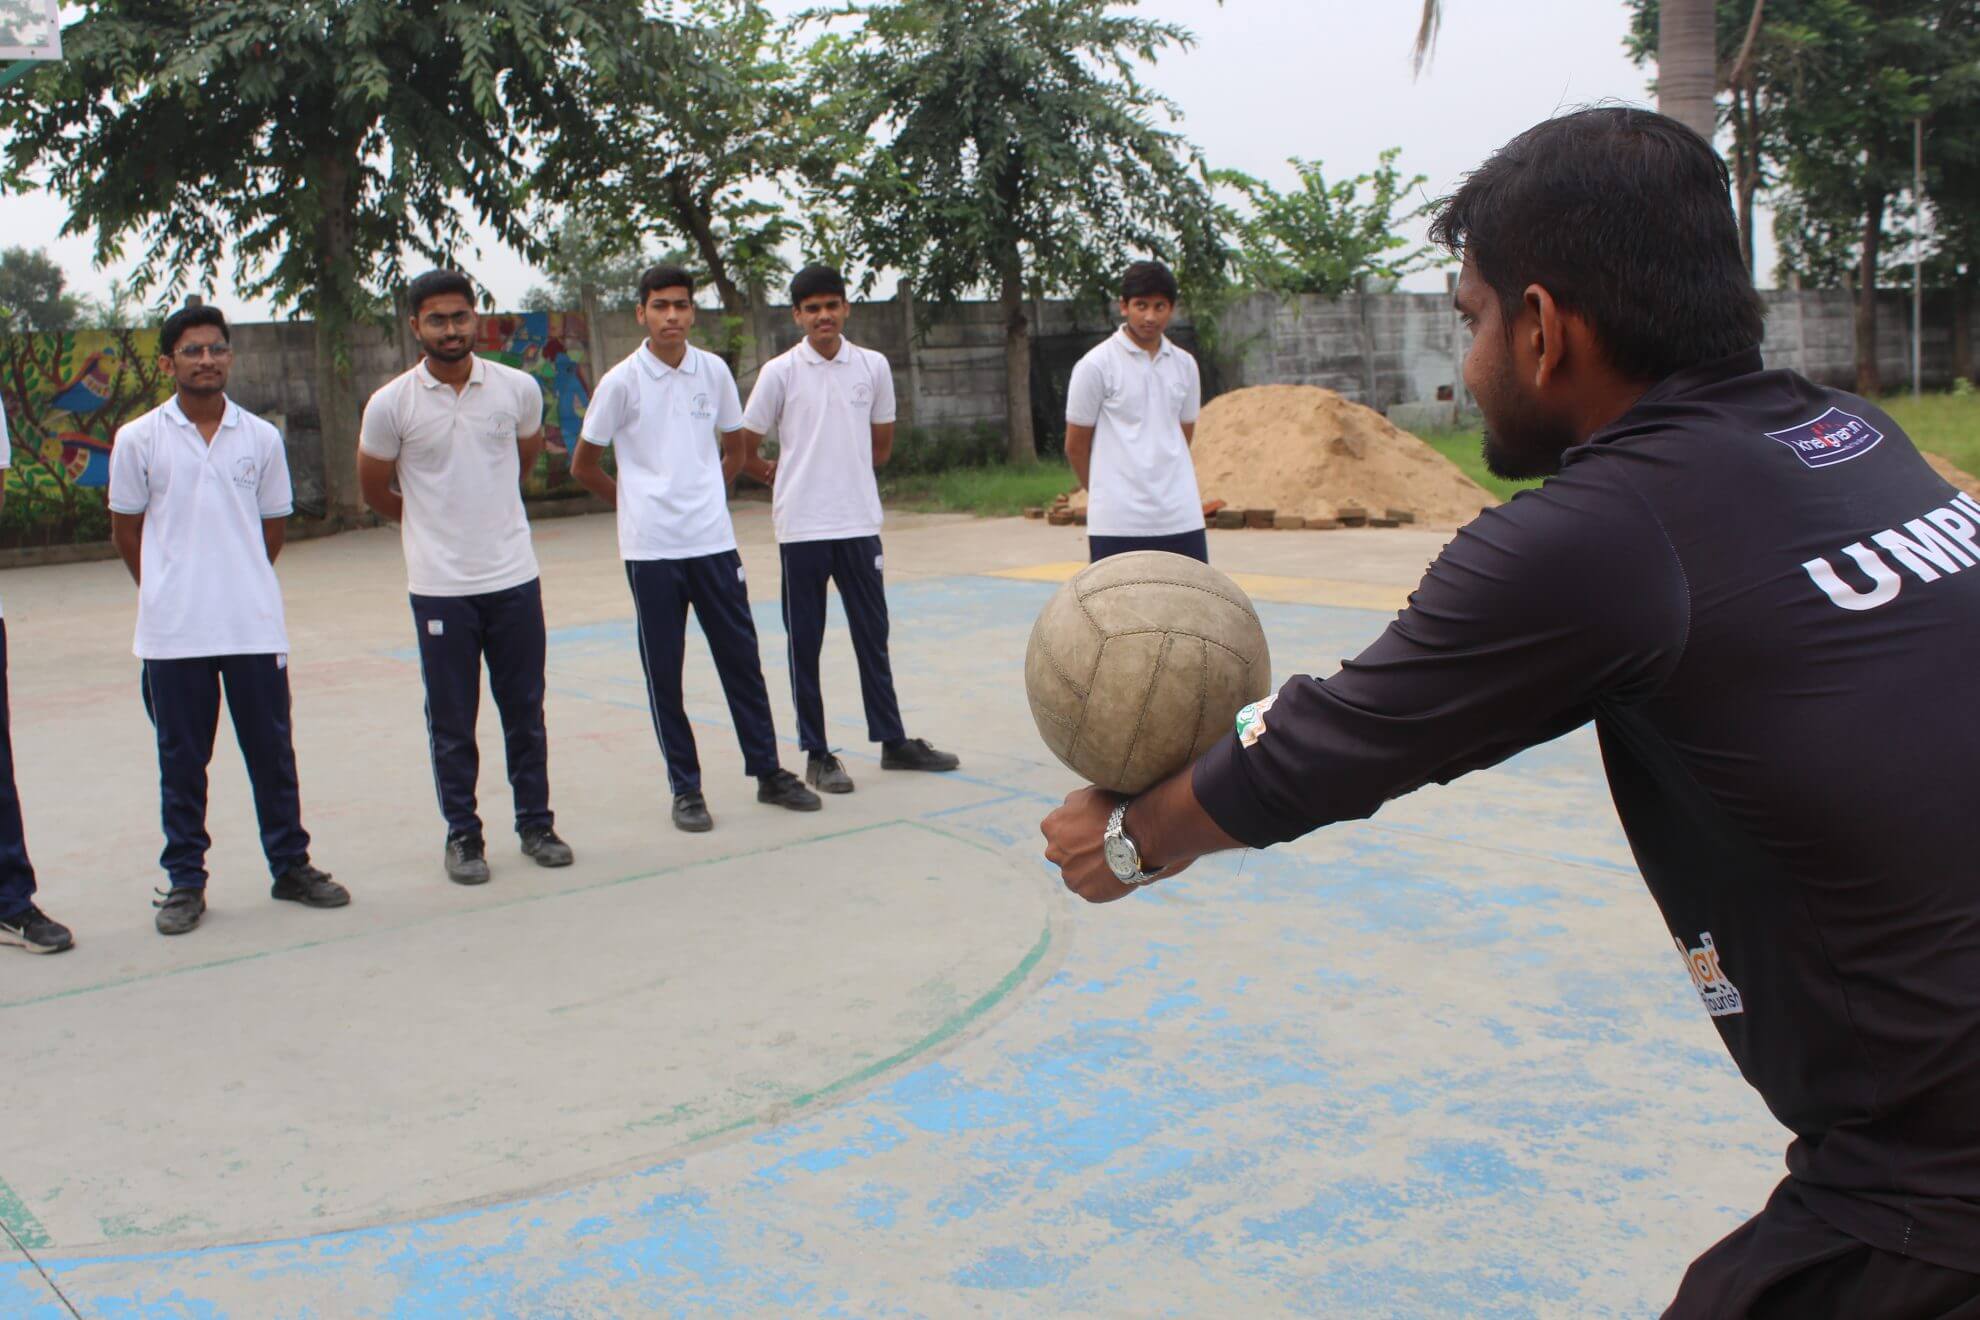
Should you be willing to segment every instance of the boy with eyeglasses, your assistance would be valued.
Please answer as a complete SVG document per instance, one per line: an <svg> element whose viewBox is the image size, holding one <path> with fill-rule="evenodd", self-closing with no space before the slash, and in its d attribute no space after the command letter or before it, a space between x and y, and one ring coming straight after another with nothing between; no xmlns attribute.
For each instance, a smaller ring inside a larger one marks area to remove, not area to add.
<svg viewBox="0 0 1980 1320"><path fill-rule="evenodd" d="M142 660L142 697L158 739L165 848L160 859L170 883L156 904L155 926L162 935L182 935L198 925L205 911L207 778L223 689L250 779L263 849L273 878L272 897L320 908L342 907L351 899L347 890L310 862L292 740L287 638L280 587L272 567L283 543L293 498L282 438L273 426L236 405L224 393L232 361L227 321L214 306L193 306L172 314L160 329L160 368L177 386L173 398L118 430L112 447L109 495L113 541L140 592L133 652Z"/></svg>

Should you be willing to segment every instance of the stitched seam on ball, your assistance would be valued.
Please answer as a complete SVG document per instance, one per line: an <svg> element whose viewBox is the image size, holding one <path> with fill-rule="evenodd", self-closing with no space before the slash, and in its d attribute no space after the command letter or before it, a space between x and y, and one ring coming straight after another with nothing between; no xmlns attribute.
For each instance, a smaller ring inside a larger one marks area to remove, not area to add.
<svg viewBox="0 0 1980 1320"><path fill-rule="evenodd" d="M1255 663L1254 659L1235 649L1211 638L1177 629L1163 628L1147 628L1124 630L1111 634L1108 640L1139 635L1160 634L1168 636L1188 636L1224 651L1248 667Z"/></svg>
<svg viewBox="0 0 1980 1320"><path fill-rule="evenodd" d="M1147 685L1142 706L1138 712L1136 722L1120 766L1119 778L1125 779L1128 767L1132 762L1138 743L1140 734L1146 722L1148 710L1174 643L1174 634L1166 635L1155 666L1147 681Z"/></svg>
<svg viewBox="0 0 1980 1320"><path fill-rule="evenodd" d="M1234 597L1197 583L1163 579L1137 579L1137 580L1094 587L1083 593L1075 594L1084 613L1086 597L1118 589L1159 585L1179 587L1211 595L1236 607L1255 618L1255 611L1246 600Z"/></svg>
<svg viewBox="0 0 1980 1320"><path fill-rule="evenodd" d="M1062 681L1084 701L1090 694L1089 689L1084 689L1071 676L1059 662L1048 642L1039 648L1054 672Z"/></svg>
<svg viewBox="0 0 1980 1320"><path fill-rule="evenodd" d="M1188 750L1184 758L1184 764L1190 764L1195 760L1203 725L1203 715L1207 706L1208 678L1207 652L1210 642L1206 639L1197 636L1196 640L1204 646L1204 653L1198 666L1198 705Z"/></svg>

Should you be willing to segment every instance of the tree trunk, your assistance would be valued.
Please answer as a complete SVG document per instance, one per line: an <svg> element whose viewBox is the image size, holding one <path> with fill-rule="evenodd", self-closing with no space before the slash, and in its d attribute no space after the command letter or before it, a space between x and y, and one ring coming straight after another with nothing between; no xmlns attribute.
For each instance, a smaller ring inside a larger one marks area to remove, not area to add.
<svg viewBox="0 0 1980 1320"><path fill-rule="evenodd" d="M1752 90L1735 87L1733 93L1735 135L1733 164L1738 226L1744 264L1750 276L1755 275L1756 247L1753 229L1755 200L1760 174L1758 155L1758 114Z"/></svg>
<svg viewBox="0 0 1980 1320"><path fill-rule="evenodd" d="M1972 340L1972 307L1973 287L1966 278L1956 279L1951 293L1953 302L1953 350L1952 377L1955 382L1961 379L1973 379Z"/></svg>
<svg viewBox="0 0 1980 1320"><path fill-rule="evenodd" d="M1715 93L1717 85L1715 0L1661 0L1658 33L1658 110L1686 125L1710 142L1716 131Z"/></svg>
<svg viewBox="0 0 1980 1320"><path fill-rule="evenodd" d="M1873 397L1881 393L1881 379L1878 360L1877 309L1877 274L1886 199L1881 192L1872 197L1865 211L1858 276L1857 303L1855 322L1856 392L1866 397Z"/></svg>
<svg viewBox="0 0 1980 1320"><path fill-rule="evenodd" d="M714 228L714 217L706 201L696 197L684 177L670 173L668 180L669 193L676 219L688 233L718 293L728 325L722 338L720 354L733 371L738 367L743 336L751 329L750 305L729 270Z"/></svg>
<svg viewBox="0 0 1980 1320"><path fill-rule="evenodd" d="M358 287L353 219L356 208L357 153L321 157L317 177L323 207L314 233L321 280L313 296L314 353L325 516L334 519L356 519L364 507L355 469L360 414L349 334L353 319L351 301Z"/></svg>
<svg viewBox="0 0 1980 1320"><path fill-rule="evenodd" d="M1021 267L1017 252L1007 254L1001 278L1000 300L1005 316L1005 349L1008 462L1030 466L1038 461L1031 406L1030 375L1031 361L1030 326L1024 310L1024 293Z"/></svg>

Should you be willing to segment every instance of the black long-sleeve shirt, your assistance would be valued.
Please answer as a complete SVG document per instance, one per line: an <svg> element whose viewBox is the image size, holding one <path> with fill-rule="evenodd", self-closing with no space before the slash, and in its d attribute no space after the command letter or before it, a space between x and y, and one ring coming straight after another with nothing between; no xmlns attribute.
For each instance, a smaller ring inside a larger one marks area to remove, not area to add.
<svg viewBox="0 0 1980 1320"><path fill-rule="evenodd" d="M1683 372L1654 386L1621 419L1567 452L1561 473L1467 525L1434 563L1395 624L1330 680L1295 677L1197 765L1193 787L1212 819L1239 841L1261 847L1356 817L1428 782L1445 782L1594 720L1620 822L1692 979L1743 1074L1795 1136L1787 1166L1807 1204L1836 1227L1876 1247L1980 1272L1980 523L1980 506L1937 477L1890 418L1869 402L1763 366L1753 352Z"/></svg>

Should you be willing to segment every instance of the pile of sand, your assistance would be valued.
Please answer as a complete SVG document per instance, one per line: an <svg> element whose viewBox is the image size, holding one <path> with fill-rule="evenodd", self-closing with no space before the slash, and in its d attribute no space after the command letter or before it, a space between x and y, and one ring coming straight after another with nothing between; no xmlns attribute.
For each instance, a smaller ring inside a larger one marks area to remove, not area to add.
<svg viewBox="0 0 1980 1320"><path fill-rule="evenodd" d="M1263 385L1222 394L1205 405L1198 420L1192 450L1202 499L1236 510L1268 509L1309 520L1337 519L1344 509L1380 518L1392 511L1410 511L1418 525L1458 527L1498 501L1437 451L1372 410L1324 388L1300 385ZM1074 495L1073 508L1084 510L1087 492Z"/></svg>
<svg viewBox="0 0 1980 1320"><path fill-rule="evenodd" d="M1266 508L1311 519L1337 517L1341 508L1359 508L1379 517L1389 509L1413 511L1417 523L1446 527L1460 526L1499 501L1434 449L1372 410L1323 387L1267 384L1215 397L1201 411L1192 448L1202 497L1237 509Z"/></svg>
<svg viewBox="0 0 1980 1320"><path fill-rule="evenodd" d="M1980 479L1960 468L1947 459L1935 453L1921 451L1929 464L1938 474L1955 487L1980 500Z"/></svg>

